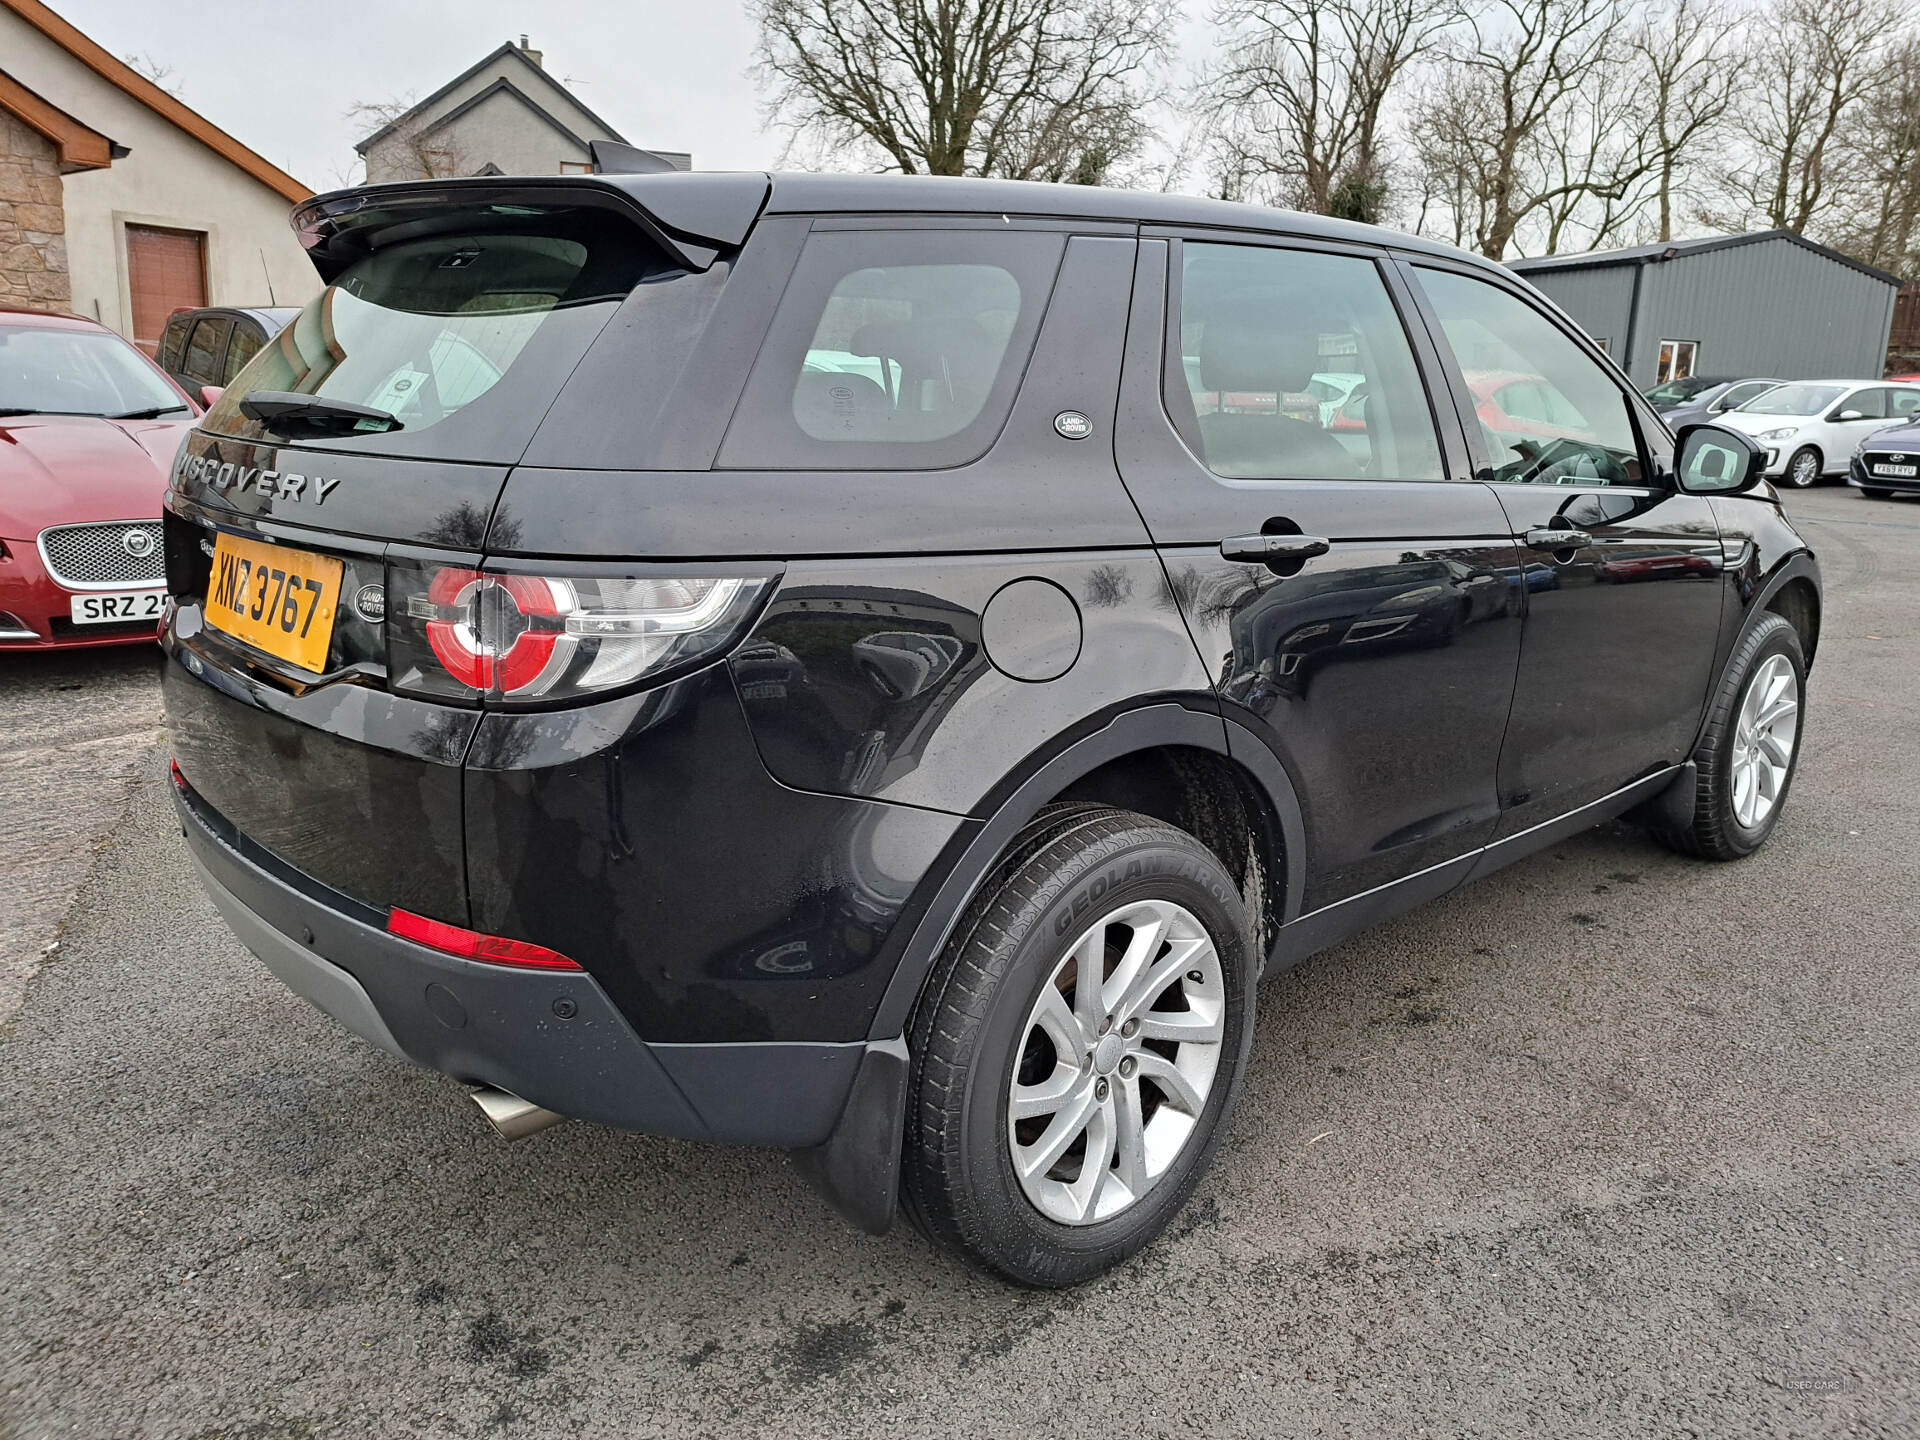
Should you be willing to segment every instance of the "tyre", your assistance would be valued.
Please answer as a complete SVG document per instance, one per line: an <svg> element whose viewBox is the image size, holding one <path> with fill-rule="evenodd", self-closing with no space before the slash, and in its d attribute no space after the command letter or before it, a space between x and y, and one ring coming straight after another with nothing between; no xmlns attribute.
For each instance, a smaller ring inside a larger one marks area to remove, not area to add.
<svg viewBox="0 0 1920 1440"><path fill-rule="evenodd" d="M1820 480L1822 460L1819 451L1808 445L1798 450L1791 456L1783 473L1783 482L1794 488L1810 488Z"/></svg>
<svg viewBox="0 0 1920 1440"><path fill-rule="evenodd" d="M1672 815L1653 828L1667 845L1682 853L1715 860L1739 859L1756 851L1770 836L1787 798L1800 750L1806 669L1798 634L1783 617L1772 613L1762 614L1735 650L1693 757L1697 772L1691 815Z"/></svg>
<svg viewBox="0 0 1920 1440"><path fill-rule="evenodd" d="M1881 500L1890 498L1892 493L1890 490L1862 486L1860 490L1861 495L1865 498Z"/></svg>
<svg viewBox="0 0 1920 1440"><path fill-rule="evenodd" d="M1157 1236L1188 1198L1214 1152L1238 1091L1251 1038L1255 965L1246 911L1235 881L1213 853L1183 831L1139 814L1079 806L1040 817L983 887L929 984L912 1027L913 1078L902 1170L904 1208L925 1232L977 1264L1024 1285L1052 1288L1085 1281L1134 1254Z"/></svg>

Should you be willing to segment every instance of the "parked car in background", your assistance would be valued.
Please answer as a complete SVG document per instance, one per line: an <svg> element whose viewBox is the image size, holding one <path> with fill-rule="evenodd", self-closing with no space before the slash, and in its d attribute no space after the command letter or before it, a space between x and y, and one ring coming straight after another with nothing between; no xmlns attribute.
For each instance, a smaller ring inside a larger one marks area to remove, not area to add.
<svg viewBox="0 0 1920 1440"><path fill-rule="evenodd" d="M1869 434L1920 413L1920 384L1836 379L1797 381L1779 385L1742 406L1718 416L1716 421L1754 437L1766 450L1765 473L1798 489L1811 486L1826 476L1845 473L1853 453Z"/></svg>
<svg viewBox="0 0 1920 1440"><path fill-rule="evenodd" d="M1320 423L1324 428L1337 413L1365 383L1366 377L1360 374L1333 372L1322 372L1313 374L1306 387L1306 392L1318 402L1320 407Z"/></svg>
<svg viewBox="0 0 1920 1440"><path fill-rule="evenodd" d="M1742 377L1692 375L1662 383L1643 391L1647 399L1663 417L1668 409L1699 401L1709 392L1737 382Z"/></svg>
<svg viewBox="0 0 1920 1440"><path fill-rule="evenodd" d="M152 641L165 601L160 512L169 469L198 409L183 390L135 346L102 325L78 317L0 310L0 651Z"/></svg>
<svg viewBox="0 0 1920 1440"><path fill-rule="evenodd" d="M176 310L168 319L157 349L159 364L190 394L207 404L214 398L202 394L202 387L223 388L256 353L300 313L298 307L207 307Z"/></svg>
<svg viewBox="0 0 1920 1440"><path fill-rule="evenodd" d="M1710 421L1759 397L1775 386L1784 382L1781 378L1749 377L1716 385L1700 392L1686 402L1661 408L1662 417L1670 429L1676 432L1685 425Z"/></svg>
<svg viewBox="0 0 1920 1440"><path fill-rule="evenodd" d="M1876 431L1864 440L1851 458L1846 479L1849 484L1859 489L1865 498L1884 499L1896 494L1920 494L1920 412L1908 421Z"/></svg>
<svg viewBox="0 0 1920 1440"><path fill-rule="evenodd" d="M1679 852L1730 861L1764 844L1788 795L1820 613L1819 573L1744 435L1706 424L1676 439L1573 323L1505 267L1430 241L1280 209L1085 187L902 176L602 174L394 184L312 198L293 217L327 290L218 400L184 448L167 501L166 699L179 823L214 904L267 968L372 1044L460 1080L509 1136L570 1116L644 1132L780 1147L850 1221L881 1232L903 1205L928 1233L994 1272L1037 1287L1082 1282L1142 1248L1179 1212L1217 1148L1250 1054L1258 979L1568 835L1633 810ZM1328 352L1367 383L1359 428L1336 432L1308 388ZM1490 385L1478 419L1459 402L1470 374Z"/></svg>

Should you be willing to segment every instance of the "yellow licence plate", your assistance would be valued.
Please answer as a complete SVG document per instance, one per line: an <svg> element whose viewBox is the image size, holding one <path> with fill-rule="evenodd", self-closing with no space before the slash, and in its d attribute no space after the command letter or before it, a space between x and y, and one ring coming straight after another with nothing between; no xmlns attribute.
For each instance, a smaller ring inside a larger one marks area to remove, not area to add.
<svg viewBox="0 0 1920 1440"><path fill-rule="evenodd" d="M204 614L209 625L304 670L317 673L325 671L343 571L340 560L286 547L255 542L220 532L217 536Z"/></svg>

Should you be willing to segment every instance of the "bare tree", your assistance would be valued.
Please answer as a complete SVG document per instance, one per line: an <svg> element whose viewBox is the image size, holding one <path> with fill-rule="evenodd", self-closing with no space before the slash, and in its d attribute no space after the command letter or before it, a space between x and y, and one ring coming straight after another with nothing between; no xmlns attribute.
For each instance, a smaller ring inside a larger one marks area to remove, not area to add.
<svg viewBox="0 0 1920 1440"><path fill-rule="evenodd" d="M1543 232L1543 253L1551 255L1572 247L1599 248L1621 241L1654 199L1646 183L1653 163L1643 106L1645 79L1626 47L1607 53L1593 66L1578 94L1550 109L1531 147L1534 162L1526 169L1540 198L1535 228Z"/></svg>
<svg viewBox="0 0 1920 1440"><path fill-rule="evenodd" d="M474 167L467 155L448 133L433 130L430 117L414 114L411 101L400 99L380 102L358 102L345 111L346 119L365 126L370 136L390 127L390 131L364 157L367 182L470 176Z"/></svg>
<svg viewBox="0 0 1920 1440"><path fill-rule="evenodd" d="M1751 66L1741 44L1748 32L1724 0L1673 0L1647 17L1632 31L1627 42L1640 110L1644 112L1644 140L1651 152L1656 223L1653 239L1664 242L1674 238L1675 201L1689 186L1697 156L1716 153L1730 113Z"/></svg>
<svg viewBox="0 0 1920 1440"><path fill-rule="evenodd" d="M1891 79L1880 62L1885 43L1894 32L1895 11L1886 0L1777 0L1760 21L1766 44L1756 47L1755 66L1736 120L1747 158L1728 173L1721 186L1728 205L1702 217L1731 228L1783 228L1803 233L1816 226L1844 195L1835 163L1842 158L1836 139L1854 107L1871 87Z"/></svg>
<svg viewBox="0 0 1920 1440"><path fill-rule="evenodd" d="M769 117L799 136L843 149L851 145L870 151L883 167L907 173L993 176L1100 183L1116 176L1148 140L1143 111L1156 96L1177 0L752 0L750 12L760 28L755 67L769 96Z"/></svg>
<svg viewBox="0 0 1920 1440"><path fill-rule="evenodd" d="M159 88L177 99L182 99L182 87L175 67L161 62L148 52L127 53L122 58L127 65Z"/></svg>
<svg viewBox="0 0 1920 1440"><path fill-rule="evenodd" d="M1455 13L1443 0L1219 0L1212 17L1222 33L1217 61L1202 74L1199 89L1212 122L1211 171L1220 193L1368 220L1381 219L1387 187L1386 105L1395 86Z"/></svg>
<svg viewBox="0 0 1920 1440"><path fill-rule="evenodd" d="M1880 82L1872 87L1838 137L1845 157L1848 197L1831 235L1835 245L1865 262L1910 275L1920 271L1920 36L1910 35L1890 51L1880 70Z"/></svg>
<svg viewBox="0 0 1920 1440"><path fill-rule="evenodd" d="M1593 103L1618 55L1613 39L1619 17L1618 0L1493 0L1447 37L1429 68L1413 120L1416 152L1422 170L1423 226L1437 208L1445 213L1456 240L1495 260L1505 257L1524 223L1550 223L1556 206L1583 199L1622 200L1648 171L1644 146L1623 142L1623 117Z"/></svg>

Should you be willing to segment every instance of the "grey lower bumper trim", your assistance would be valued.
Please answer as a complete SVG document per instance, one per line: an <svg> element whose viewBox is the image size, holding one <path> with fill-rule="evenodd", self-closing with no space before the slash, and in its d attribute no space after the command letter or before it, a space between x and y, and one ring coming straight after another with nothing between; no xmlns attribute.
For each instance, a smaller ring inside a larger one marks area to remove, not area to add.
<svg viewBox="0 0 1920 1440"><path fill-rule="evenodd" d="M193 864L212 901L236 936L265 966L291 990L365 1040L401 1059L411 1061L385 1024L367 991L352 975L272 928L245 906L194 855Z"/></svg>
<svg viewBox="0 0 1920 1440"><path fill-rule="evenodd" d="M402 939L350 911L355 903L340 896L335 904L240 852L200 814L198 801L175 795L184 834L204 885L235 934L291 989L365 1039L420 1066L472 1084L489 1085L566 1116L653 1134L791 1148L819 1145L834 1131L867 1047L858 1043L754 1042L698 1045L650 1043L642 1039L590 973L527 970L469 962Z"/></svg>

